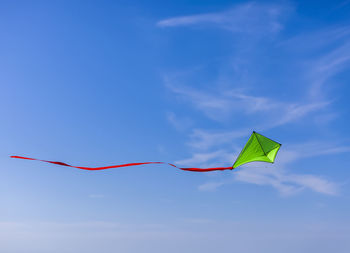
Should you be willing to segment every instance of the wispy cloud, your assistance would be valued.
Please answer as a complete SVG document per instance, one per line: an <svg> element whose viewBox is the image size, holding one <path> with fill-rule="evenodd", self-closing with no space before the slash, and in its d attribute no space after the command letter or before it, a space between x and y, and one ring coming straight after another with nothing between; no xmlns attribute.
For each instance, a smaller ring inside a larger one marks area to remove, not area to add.
<svg viewBox="0 0 350 253"><path fill-rule="evenodd" d="M199 90L188 87L182 87L178 85L171 85L168 79L167 83L167 87L173 92L185 100L189 102L196 108L212 119L220 121L227 119L238 114L255 117L263 112L267 112L266 116L262 118L262 120L259 125L259 128L266 129L286 124L300 119L314 112L316 112L330 105L330 101L304 102L285 102L266 97L259 96L247 95L238 90L225 90L211 91Z"/></svg>
<svg viewBox="0 0 350 253"><path fill-rule="evenodd" d="M339 26L331 26L319 30L302 33L279 43L290 51L297 54L299 58L299 65L301 62L305 73L300 73L300 75L304 75L308 85L306 86L309 91L309 95L313 99L321 97L326 93L321 91L324 89L326 84L331 85L330 81L332 77L350 67L350 43L348 42L350 37L350 27L338 25Z"/></svg>
<svg viewBox="0 0 350 253"><path fill-rule="evenodd" d="M289 173L279 167L280 168L273 167L267 168L254 166L254 167L245 166L245 168L236 172L234 176L235 181L239 181L249 183L260 185L267 185L271 186L276 189L280 193L285 196L292 195L297 193L305 189L308 189L320 193L330 195L336 195L338 192L338 186L334 183L330 181L319 176L314 175L302 174L297 174Z"/></svg>
<svg viewBox="0 0 350 253"><path fill-rule="evenodd" d="M307 142L299 144L294 145L290 145L290 153L293 152L297 157L304 158L319 156L325 155L329 155L342 153L346 153L350 152L350 146L343 145L336 143L332 142L316 141L309 141L311 142Z"/></svg>
<svg viewBox="0 0 350 253"><path fill-rule="evenodd" d="M199 14L177 17L161 20L156 24L160 27L191 26L198 25L210 25L217 26L235 33L249 33L254 35L281 31L283 26L280 20L284 18L287 11L291 9L290 6L284 5L279 5L255 3L250 3L242 4L234 7L227 11L211 13Z"/></svg>
<svg viewBox="0 0 350 253"><path fill-rule="evenodd" d="M346 43L341 46L333 50L327 54L319 58L313 62L312 67L308 75L312 82L310 89L310 95L313 97L318 97L322 96L323 92L321 91L330 79L339 73L350 67L350 43Z"/></svg>
<svg viewBox="0 0 350 253"><path fill-rule="evenodd" d="M167 81L167 86L171 91L179 96L184 99L188 101L196 108L203 112L209 117L213 119L219 119L225 117L231 113L232 109L232 102L227 98L220 96L215 95L208 92L204 92L190 87L182 87L178 85L174 85Z"/></svg>
<svg viewBox="0 0 350 253"><path fill-rule="evenodd" d="M193 121L187 117L183 117L183 118L178 117L175 113L171 112L167 112L166 116L169 123L178 130L181 131L187 129L193 125Z"/></svg>
<svg viewBox="0 0 350 253"><path fill-rule="evenodd" d="M189 146L190 146L197 149L202 149L204 150L209 149L213 147L222 146L220 145L231 143L235 140L242 137L248 136L249 133L251 133L251 129L236 130L230 131L209 131L201 129L194 129L190 136L190 141L188 142Z"/></svg>
<svg viewBox="0 0 350 253"><path fill-rule="evenodd" d="M218 190L216 189L226 184L228 184L222 181L220 182L209 182L199 185L198 188L199 191L213 191Z"/></svg>
<svg viewBox="0 0 350 253"><path fill-rule="evenodd" d="M314 102L299 104L295 103L291 104L284 104L278 109L280 112L276 114L278 115L274 120L273 118L271 125L266 127L268 128L272 127L279 126L301 119L310 114L318 111L330 105L330 102L326 101L328 102Z"/></svg>
<svg viewBox="0 0 350 253"><path fill-rule="evenodd" d="M200 153L196 153L190 158L176 161L176 165L177 164L184 166L201 166L206 167L217 166L221 164L225 165L233 163L232 162L235 154L227 152L223 150L218 150L213 152Z"/></svg>
<svg viewBox="0 0 350 253"><path fill-rule="evenodd" d="M290 38L285 39L279 42L280 45L287 48L295 53L302 53L306 57L308 57L310 53L330 46L335 47L339 46L338 42L343 40L350 36L350 26L330 26L328 27L324 27L321 29L303 32L301 32L294 36Z"/></svg>
<svg viewBox="0 0 350 253"><path fill-rule="evenodd" d="M219 76L217 82L211 85L212 90L205 90L202 85L196 89L191 86L178 83L176 79L172 79L167 75L165 82L168 88L178 96L189 102L196 108L213 120L224 121L238 114L243 114L256 117L257 113L268 112L267 117L258 125L260 129L267 129L299 120L330 106L332 102L326 97L322 87L333 77L345 69L350 65L350 44L344 40L350 36L350 27L328 27L318 31L313 31L299 34L289 39L273 38L278 50L289 52L301 51L305 53L293 55L293 59L287 59L291 65L295 64L299 65L304 64L302 70L300 69L289 78L295 79L296 77L303 82L295 86L303 86L299 97L297 101L284 101L269 97L252 95L245 91L247 87L237 76L249 70L250 76L254 76L255 69L246 68L242 61L255 61L254 55L259 55L258 44L253 47L247 45L246 40L236 44L233 56L226 64L235 66L238 65L239 71L235 71L233 76L227 77ZM282 26L284 21L281 16L286 17L292 8L287 4L271 5L254 3L240 4L229 10L222 12L178 17L159 21L158 25L162 27L207 24L215 24L221 27L238 27L236 31L241 31L256 33L259 29L247 21L248 28L239 24L251 19L254 25L255 21L266 28L269 24L278 22ZM222 80L227 80L235 86L223 89ZM268 80L261 79L256 85L264 85ZM245 52L249 49L250 53L248 59L246 54L240 55L240 52ZM212 87L222 87L216 90ZM320 114L312 116L319 117ZM328 50L320 50L326 48Z"/></svg>
<svg viewBox="0 0 350 253"><path fill-rule="evenodd" d="M182 84L178 84L176 79L165 78L165 82L168 88L180 97L189 102L196 108L212 119L222 121L237 113L252 114L262 112L269 112L269 117L274 116L268 124L278 126L304 118L315 112L317 112L330 106L332 101L327 96L328 87L333 87L331 82L333 77L350 67L350 44L348 40L350 36L350 27L346 26L338 26L334 27L330 27L317 31L310 31L297 35L290 39L278 40L274 41L279 44L278 49L289 53L294 52L293 57L287 60L291 66L297 65L302 67L297 70L291 77L286 76L287 79L293 79L297 78L301 83L292 85L304 87L300 90L296 89L300 94L298 101L283 101L269 97L252 95L243 90L247 88L241 81L235 77L239 74L235 72L233 76L227 77L218 77L218 82L211 85L212 89L207 91L201 87L200 89L196 89L191 86ZM246 43L239 43L235 51L235 56L230 60L240 62L240 57L237 53L247 51ZM222 85L221 81L228 79L234 86L222 90ZM239 72L241 74L248 70L252 76L255 70L242 68L242 63L240 63ZM268 80L261 79L257 85L264 85ZM327 112L326 115L336 115L332 112ZM255 54L253 49L249 47L251 54ZM261 128L269 128L269 126L262 125ZM248 6L256 4L248 4L246 8L254 8ZM221 87L221 90L217 89L213 89L213 87ZM320 117L320 115L315 115L315 117ZM233 64L228 62L228 65Z"/></svg>

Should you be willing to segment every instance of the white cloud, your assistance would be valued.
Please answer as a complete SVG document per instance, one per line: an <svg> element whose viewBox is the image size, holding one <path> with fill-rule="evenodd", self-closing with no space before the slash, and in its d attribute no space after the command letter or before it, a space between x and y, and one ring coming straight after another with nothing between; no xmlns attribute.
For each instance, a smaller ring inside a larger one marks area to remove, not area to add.
<svg viewBox="0 0 350 253"><path fill-rule="evenodd" d="M330 101L306 102L297 102L293 103L275 100L271 98L258 96L247 95L237 90L228 90L210 91L198 90L188 87L182 87L178 85L171 85L169 79L167 81L167 87L173 92L185 100L190 102L193 106L202 112L211 119L219 121L224 121L231 117L243 114L248 117L250 116L256 119L256 115L259 115L265 111L266 115L259 124L259 129L264 129L264 130L296 121L306 116L319 111L330 105Z"/></svg>
<svg viewBox="0 0 350 253"><path fill-rule="evenodd" d="M209 182L202 184L198 186L198 190L203 191L214 191L219 187L225 185L225 183L223 182Z"/></svg>
<svg viewBox="0 0 350 253"><path fill-rule="evenodd" d="M219 120L227 116L231 112L232 108L232 103L229 99L222 96L217 96L208 92L199 91L189 87L181 87L177 85L173 85L167 80L167 86L172 92L189 101L195 107L206 114L209 117L213 119Z"/></svg>
<svg viewBox="0 0 350 253"><path fill-rule="evenodd" d="M336 195L338 192L338 188L336 184L330 181L314 175L300 174L295 174L289 173L282 169L274 166L267 168L254 166L254 167L245 166L244 169L237 170L234 176L235 180L238 181L260 185L269 185L273 187L277 190L283 195L292 195L297 193L305 189L308 189L320 193L330 195Z"/></svg>
<svg viewBox="0 0 350 253"><path fill-rule="evenodd" d="M239 138L247 136L251 133L251 129L247 129L232 131L208 131L200 129L194 129L190 136L190 140L188 144L192 147L198 149L207 149L225 144L231 143L235 140Z"/></svg>
<svg viewBox="0 0 350 253"><path fill-rule="evenodd" d="M350 147L339 144L333 142L315 141L309 141L311 142L307 142L300 144L292 145L291 144L289 148L295 155L295 159L299 158L312 157L325 155L329 155L350 152Z"/></svg>
<svg viewBox="0 0 350 253"><path fill-rule="evenodd" d="M255 3L247 3L245 4L238 5L227 11L184 16L177 17L161 20L156 24L160 27L192 26L197 25L213 25L230 31L236 33L247 33L256 35L257 34L274 33L280 31L283 27L281 20L286 17L291 8L286 5L278 5Z"/></svg>
<svg viewBox="0 0 350 253"><path fill-rule="evenodd" d="M300 119L314 112L316 112L326 107L331 103L329 102L310 102L312 103L298 104L285 104L281 107L280 108L280 113L278 113L279 116L275 119L273 121L270 126L267 126L267 128L283 125Z"/></svg>
<svg viewBox="0 0 350 253"><path fill-rule="evenodd" d="M307 33L299 34L292 38L282 42L281 45L284 45L289 51L293 52L300 53L300 59L298 64L302 63L304 71L306 71L302 74L306 76L307 87L309 90L309 94L312 99L319 98L325 94L324 90L325 86L331 79L333 77L350 66L350 45L349 41L350 33L350 26L334 26L332 27L328 27L315 31L308 31Z"/></svg>
<svg viewBox="0 0 350 253"><path fill-rule="evenodd" d="M317 97L321 96L322 92L321 91L325 84L333 77L350 66L350 43L346 43L341 46L335 49L313 62L309 75L309 78L313 81L310 90L310 95L313 97Z"/></svg>
<svg viewBox="0 0 350 253"><path fill-rule="evenodd" d="M186 117L182 118L179 118L176 114L172 112L169 112L166 114L168 122L178 130L181 131L185 130L192 126L193 122L192 120Z"/></svg>
<svg viewBox="0 0 350 253"><path fill-rule="evenodd" d="M316 31L312 31L302 32L293 37L280 42L280 45L283 45L288 48L294 52L301 52L302 54L306 54L306 58L308 56L306 53L315 51L331 45L335 42L345 40L350 34L350 26L332 26L330 27L325 27Z"/></svg>
<svg viewBox="0 0 350 253"><path fill-rule="evenodd" d="M229 153L223 150L218 150L218 151L203 153L196 153L190 158L176 161L175 163L180 165L183 166L189 166L187 167L195 166L210 167L214 166L216 167L222 164L226 166L228 164L233 164L234 153Z"/></svg>

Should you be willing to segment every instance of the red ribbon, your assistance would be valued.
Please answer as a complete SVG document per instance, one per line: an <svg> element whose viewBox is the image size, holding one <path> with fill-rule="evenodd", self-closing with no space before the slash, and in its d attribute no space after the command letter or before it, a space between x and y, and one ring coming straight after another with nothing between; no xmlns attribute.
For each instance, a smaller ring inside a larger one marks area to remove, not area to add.
<svg viewBox="0 0 350 253"><path fill-rule="evenodd" d="M11 156L11 158L16 158L20 159L33 160L45 162L63 166L81 169L86 170L103 170L107 169L124 167L135 166L151 164L166 164L171 166L185 171L200 172L220 171L227 170L231 170L235 168L231 167L224 167L204 168L180 168L173 164L164 162L149 162L135 163L131 163L116 165L101 167L87 167L73 166L62 162L54 161L41 160L39 159L25 157L19 156Z"/></svg>

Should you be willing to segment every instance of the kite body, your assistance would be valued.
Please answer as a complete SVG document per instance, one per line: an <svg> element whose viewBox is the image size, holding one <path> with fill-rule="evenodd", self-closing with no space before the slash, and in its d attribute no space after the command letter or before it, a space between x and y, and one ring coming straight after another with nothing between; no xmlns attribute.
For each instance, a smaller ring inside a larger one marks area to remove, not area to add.
<svg viewBox="0 0 350 253"><path fill-rule="evenodd" d="M132 163L116 165L100 167L89 167L73 166L66 163L55 161L42 160L38 159L25 157L21 156L11 156L11 158L14 158L40 161L63 166L81 169L86 170L102 170L114 168L126 167L143 165L152 164L166 164L179 169L186 171L199 172L203 172L228 170L232 170L244 164L255 161L259 161L273 163L277 154L277 153L281 146L282 145L260 134L253 131L253 132L248 141L240 153L233 166L227 167L201 168L182 168L170 163L160 162L154 162Z"/></svg>
<svg viewBox="0 0 350 253"><path fill-rule="evenodd" d="M260 161L264 162L273 163L277 154L277 153L281 146L282 145L260 134L253 131L253 132L249 139L244 147L233 165L233 169L243 164L255 161Z"/></svg>

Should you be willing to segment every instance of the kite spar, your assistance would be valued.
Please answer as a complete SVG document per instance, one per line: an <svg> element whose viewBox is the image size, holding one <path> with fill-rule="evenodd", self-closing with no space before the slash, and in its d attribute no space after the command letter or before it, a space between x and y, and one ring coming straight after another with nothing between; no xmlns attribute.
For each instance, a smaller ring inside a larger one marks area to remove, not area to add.
<svg viewBox="0 0 350 253"><path fill-rule="evenodd" d="M11 158L14 158L40 161L63 166L81 169L86 170L102 170L114 168L126 167L143 165L152 164L166 164L179 169L186 171L200 172L204 172L224 170L232 170L242 165L250 162L259 161L263 162L274 163L277 153L281 146L281 144L274 141L254 131L240 153L233 166L227 167L200 168L182 168L170 163L162 162L153 162L131 163L116 165L100 167L88 167L74 166L61 162L44 160L19 156L11 156Z"/></svg>

